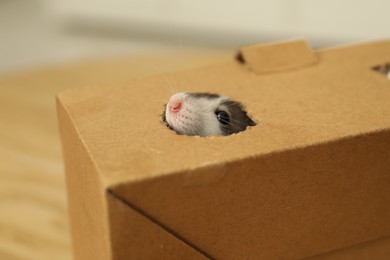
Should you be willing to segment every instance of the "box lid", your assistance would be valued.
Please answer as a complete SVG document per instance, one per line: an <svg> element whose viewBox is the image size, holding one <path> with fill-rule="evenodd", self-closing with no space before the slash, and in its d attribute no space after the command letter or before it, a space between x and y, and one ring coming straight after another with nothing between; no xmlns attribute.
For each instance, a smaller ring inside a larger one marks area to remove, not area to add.
<svg viewBox="0 0 390 260"><path fill-rule="evenodd" d="M326 142L342 138L390 128L390 80L370 68L390 60L390 40L374 43L334 48L317 51L319 63L298 70L262 75L255 75L243 65L233 60L231 62L173 74L172 78L160 76L131 80L119 86L88 87L69 90L59 94L59 99L66 108L96 163L104 180L110 186L127 181L134 181L157 176L254 156ZM244 132L226 137L206 137L179 136L165 127L161 122L162 107L172 93L171 84L176 84L177 91L206 92L216 92L242 102L259 125ZM237 152L242 146L246 148Z"/></svg>

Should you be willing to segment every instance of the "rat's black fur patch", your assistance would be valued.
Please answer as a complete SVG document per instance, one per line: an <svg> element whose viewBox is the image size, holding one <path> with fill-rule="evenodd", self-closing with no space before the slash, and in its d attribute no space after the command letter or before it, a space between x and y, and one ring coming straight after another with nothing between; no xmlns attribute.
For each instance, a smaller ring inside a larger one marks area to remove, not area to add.
<svg viewBox="0 0 390 260"><path fill-rule="evenodd" d="M230 124L225 125L221 125L221 128L224 134L225 135L229 135L235 133L237 133L243 131L249 126L255 126L256 124L247 114L247 113L241 103L231 100L225 100L221 102L221 106L225 106L228 107L228 110L230 114L231 120Z"/></svg>

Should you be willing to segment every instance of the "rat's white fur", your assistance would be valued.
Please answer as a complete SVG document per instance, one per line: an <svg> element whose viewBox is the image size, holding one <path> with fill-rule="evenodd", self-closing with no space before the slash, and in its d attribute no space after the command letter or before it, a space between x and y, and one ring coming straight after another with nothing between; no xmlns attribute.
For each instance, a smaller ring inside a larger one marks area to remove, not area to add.
<svg viewBox="0 0 390 260"><path fill-rule="evenodd" d="M194 97L187 93L177 93L170 98L166 108L165 114L167 122L176 132L188 135L211 136L215 136L222 135L222 132L220 128L220 124L214 112L219 108L221 101L228 99L226 97L222 96L216 98L200 97ZM170 105L179 101L183 104L179 112L173 112L169 110Z"/></svg>

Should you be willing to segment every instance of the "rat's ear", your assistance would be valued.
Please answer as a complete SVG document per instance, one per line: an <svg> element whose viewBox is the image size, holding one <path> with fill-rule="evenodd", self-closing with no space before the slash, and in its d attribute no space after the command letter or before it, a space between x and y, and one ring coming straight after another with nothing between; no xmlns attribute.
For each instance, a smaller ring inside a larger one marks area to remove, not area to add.
<svg viewBox="0 0 390 260"><path fill-rule="evenodd" d="M248 116L247 112L244 111L244 123L248 126L256 126L256 123Z"/></svg>
<svg viewBox="0 0 390 260"><path fill-rule="evenodd" d="M237 120L241 122L246 126L255 126L256 124L250 117L247 113L244 107L240 102L229 100L230 101L226 102L229 107L230 107L230 111L233 117L236 118L237 118Z"/></svg>
<svg viewBox="0 0 390 260"><path fill-rule="evenodd" d="M256 124L248 115L244 108L244 106L240 103L236 101L230 100L226 100L222 102L222 105L226 106L228 109L231 117L234 123L233 123L229 125L228 134L237 133L243 131L249 126L255 126Z"/></svg>

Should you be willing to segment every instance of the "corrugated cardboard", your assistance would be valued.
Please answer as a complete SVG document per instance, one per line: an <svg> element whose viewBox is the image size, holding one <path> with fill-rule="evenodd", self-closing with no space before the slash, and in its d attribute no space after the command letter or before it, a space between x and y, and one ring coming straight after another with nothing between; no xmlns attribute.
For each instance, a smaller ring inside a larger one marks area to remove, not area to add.
<svg viewBox="0 0 390 260"><path fill-rule="evenodd" d="M170 84L164 76L133 80L115 87L88 87L59 94L57 103L66 167L70 210L76 259L100 259L167 258L268 259L279 258L358 259L369 254L385 260L390 247L390 202L390 80L371 68L390 61L390 41L386 41L313 51L301 40L290 42L244 47L237 60L204 68L173 74L179 91L220 93L242 102L258 125L238 134L221 137L198 137L177 135L160 121L164 102L172 94Z"/></svg>

